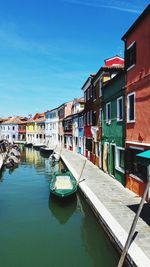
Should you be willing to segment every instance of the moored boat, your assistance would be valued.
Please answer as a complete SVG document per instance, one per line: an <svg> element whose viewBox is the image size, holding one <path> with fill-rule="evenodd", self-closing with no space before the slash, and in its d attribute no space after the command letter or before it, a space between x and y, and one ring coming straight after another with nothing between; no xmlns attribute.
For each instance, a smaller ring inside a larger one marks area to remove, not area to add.
<svg viewBox="0 0 150 267"><path fill-rule="evenodd" d="M64 173L60 172L56 172L54 173L50 183L50 193L56 196L61 198L65 198L70 196L74 194L77 190L77 184L76 180L72 174L68 171Z"/></svg>
<svg viewBox="0 0 150 267"><path fill-rule="evenodd" d="M34 143L33 146L33 148L38 149L39 149L45 145L41 143L42 144L38 143Z"/></svg>
<svg viewBox="0 0 150 267"><path fill-rule="evenodd" d="M23 145L26 147L32 147L32 143L31 142L27 142Z"/></svg>
<svg viewBox="0 0 150 267"><path fill-rule="evenodd" d="M46 155L49 156L53 153L54 148L50 147L42 146L41 148L40 146L40 151L41 153Z"/></svg>

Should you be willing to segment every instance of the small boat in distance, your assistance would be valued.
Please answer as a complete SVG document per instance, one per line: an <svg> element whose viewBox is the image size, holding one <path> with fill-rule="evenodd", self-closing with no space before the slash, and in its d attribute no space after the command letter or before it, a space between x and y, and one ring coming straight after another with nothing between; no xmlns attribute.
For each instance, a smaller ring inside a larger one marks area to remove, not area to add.
<svg viewBox="0 0 150 267"><path fill-rule="evenodd" d="M39 149L44 146L44 144L36 143L34 143L33 146L33 148L38 149Z"/></svg>
<svg viewBox="0 0 150 267"><path fill-rule="evenodd" d="M76 180L72 174L68 171L63 173L61 172L56 172L54 173L50 183L50 193L60 198L66 198L73 195L77 190L77 184Z"/></svg>
<svg viewBox="0 0 150 267"><path fill-rule="evenodd" d="M54 148L50 147L42 146L41 148L40 146L40 151L41 153L46 155L49 156L53 153Z"/></svg>
<svg viewBox="0 0 150 267"><path fill-rule="evenodd" d="M32 147L32 143L31 142L27 142L23 145L26 147Z"/></svg>

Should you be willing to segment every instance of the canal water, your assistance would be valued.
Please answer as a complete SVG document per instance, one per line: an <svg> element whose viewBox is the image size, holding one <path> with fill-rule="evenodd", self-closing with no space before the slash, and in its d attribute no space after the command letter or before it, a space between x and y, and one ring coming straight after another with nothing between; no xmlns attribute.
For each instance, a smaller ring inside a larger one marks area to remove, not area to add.
<svg viewBox="0 0 150 267"><path fill-rule="evenodd" d="M81 195L78 192L76 197L67 203L61 203L50 197L49 190L49 183L52 172L56 169L60 168L60 166L51 167L47 158L41 157L40 152L29 148L22 148L21 162L18 168L12 170L4 169L1 175L0 182L0 266L3 267L77 267L117 267L118 255L105 235L93 213Z"/></svg>

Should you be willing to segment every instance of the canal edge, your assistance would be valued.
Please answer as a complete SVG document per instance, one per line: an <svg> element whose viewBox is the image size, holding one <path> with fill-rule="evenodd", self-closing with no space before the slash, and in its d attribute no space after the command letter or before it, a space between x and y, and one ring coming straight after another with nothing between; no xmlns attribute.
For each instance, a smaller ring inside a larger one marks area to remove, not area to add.
<svg viewBox="0 0 150 267"><path fill-rule="evenodd" d="M94 213L98 219L103 228L105 232L109 237L112 243L114 243L119 253L121 253L125 244L128 235L127 233L110 213L106 208L86 184L85 180L81 181L79 184L79 188L81 192L92 209ZM135 242L133 241L131 245L130 246L127 256L127 262L129 266L140 267L146 267L150 266L150 261L149 259ZM77 180L78 178L78 174L76 171L65 157L61 153L61 157L64 162L68 168L72 173Z"/></svg>

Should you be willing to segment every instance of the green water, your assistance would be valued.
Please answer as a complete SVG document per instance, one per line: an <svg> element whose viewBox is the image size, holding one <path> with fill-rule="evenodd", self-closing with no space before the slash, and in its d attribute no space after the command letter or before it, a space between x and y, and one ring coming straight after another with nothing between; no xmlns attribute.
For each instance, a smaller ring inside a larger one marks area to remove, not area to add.
<svg viewBox="0 0 150 267"><path fill-rule="evenodd" d="M49 182L52 171L49 164L48 159L41 157L38 151L27 148L22 150L22 156L21 163L18 168L11 172L7 169L3 171L0 181L0 267L78 267L117 267L118 255L111 245L93 214L83 198L79 195L68 203L61 204L49 196Z"/></svg>

